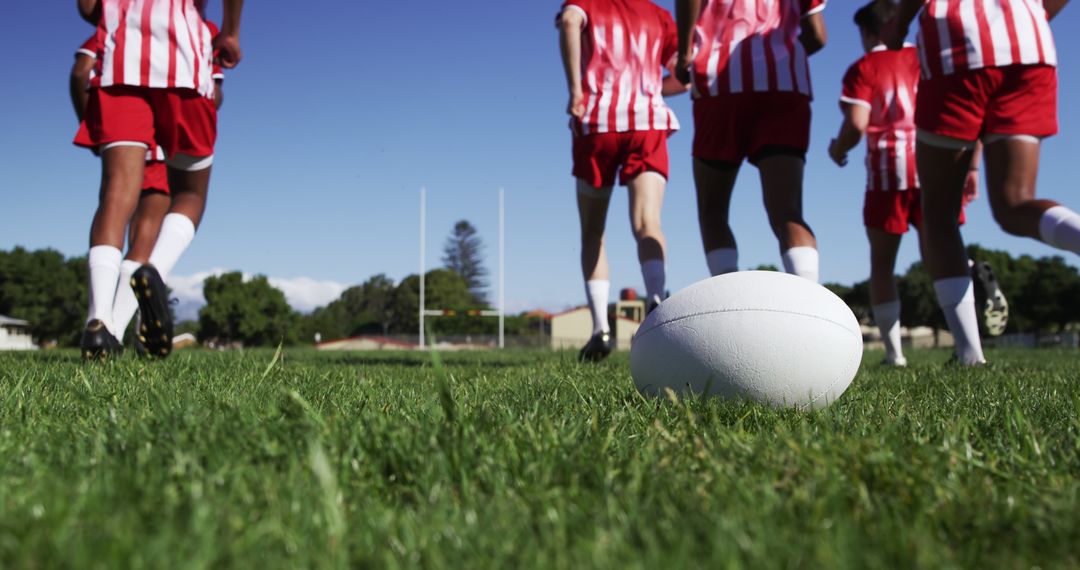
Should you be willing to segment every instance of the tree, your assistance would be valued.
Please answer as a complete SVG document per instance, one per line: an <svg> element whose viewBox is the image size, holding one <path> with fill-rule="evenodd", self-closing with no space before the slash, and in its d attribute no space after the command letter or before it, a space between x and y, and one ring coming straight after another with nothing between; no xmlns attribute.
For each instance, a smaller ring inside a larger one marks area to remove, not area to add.
<svg viewBox="0 0 1080 570"><path fill-rule="evenodd" d="M32 335L38 343L54 341L63 346L74 346L78 344L86 315L88 270L85 257L66 259L61 253L51 249L32 251L17 247L9 252L0 251L0 313L30 322Z"/></svg>
<svg viewBox="0 0 1080 570"><path fill-rule="evenodd" d="M270 285L265 276L257 276L245 282L240 272L233 272L207 278L204 283L204 293L207 303L199 312L200 341L212 340L225 344L240 342L247 346L271 346L283 342L290 345L296 341L296 317L282 292Z"/></svg>
<svg viewBox="0 0 1080 570"><path fill-rule="evenodd" d="M461 314L470 309L476 308L475 299L469 290L465 281L460 275L448 269L437 269L426 273L425 305L430 309L441 309L454 311L461 315L453 318L435 318L430 321L431 331L450 334L465 334L484 331L473 330L478 321L482 321L480 317L468 318ZM419 276L411 275L401 281L393 293L393 328L394 332L411 334L417 331L419 318Z"/></svg>
<svg viewBox="0 0 1080 570"><path fill-rule="evenodd" d="M378 274L369 278L361 287L363 310L380 326L383 335L388 334L394 320L394 296L396 287L392 279L384 274Z"/></svg>
<svg viewBox="0 0 1080 570"><path fill-rule="evenodd" d="M477 304L486 304L487 270L483 267L482 257L484 245L475 228L471 223L465 220L461 220L455 224L453 229L444 246L444 254L442 260L446 268L458 274L465 280L468 289Z"/></svg>

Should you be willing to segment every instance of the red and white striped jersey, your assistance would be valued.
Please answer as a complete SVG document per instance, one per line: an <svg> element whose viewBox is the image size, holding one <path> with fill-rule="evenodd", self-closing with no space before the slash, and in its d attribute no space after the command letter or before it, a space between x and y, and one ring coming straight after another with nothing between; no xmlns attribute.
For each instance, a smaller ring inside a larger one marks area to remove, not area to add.
<svg viewBox="0 0 1080 570"><path fill-rule="evenodd" d="M798 40L802 19L824 10L827 0L705 0L695 31L695 50L693 66L693 97L699 98L731 93L758 92L797 92L810 97L812 92L806 51Z"/></svg>
<svg viewBox="0 0 1080 570"><path fill-rule="evenodd" d="M585 112L583 120L571 119L573 132L585 134L658 130L673 131L679 128L678 120L662 98L663 70L674 58L678 49L677 31L671 14L648 0L566 0L563 5L562 11L575 10L585 17L582 46L582 63Z"/></svg>
<svg viewBox="0 0 1080 570"><path fill-rule="evenodd" d="M929 78L950 75L956 72L983 68L1041 64L1057 66L1056 48L1042 0L927 0L920 19L919 46L924 78Z"/></svg>
<svg viewBox="0 0 1080 570"><path fill-rule="evenodd" d="M865 56L849 68L844 78L841 103L864 106L871 111L867 134L867 190L900 191L919 187L915 158L916 127L915 122L915 105L920 74L920 68L917 51L912 45L898 51L892 51L881 46Z"/></svg>
<svg viewBox="0 0 1080 570"><path fill-rule="evenodd" d="M102 12L98 26L98 37L102 47L99 80L100 86L123 85L152 88L193 89L206 96L213 94L212 66L212 34L203 17L204 0L101 0Z"/></svg>

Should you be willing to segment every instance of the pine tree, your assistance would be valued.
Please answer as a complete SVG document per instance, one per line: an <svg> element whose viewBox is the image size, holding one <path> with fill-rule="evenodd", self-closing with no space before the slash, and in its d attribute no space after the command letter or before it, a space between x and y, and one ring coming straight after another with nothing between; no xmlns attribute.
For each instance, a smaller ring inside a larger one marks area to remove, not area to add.
<svg viewBox="0 0 1080 570"><path fill-rule="evenodd" d="M484 245L475 227L466 220L461 220L454 225L453 229L444 246L444 254L442 259L444 266L462 277L465 281L470 292L478 304L486 304L487 272L483 265L482 258Z"/></svg>

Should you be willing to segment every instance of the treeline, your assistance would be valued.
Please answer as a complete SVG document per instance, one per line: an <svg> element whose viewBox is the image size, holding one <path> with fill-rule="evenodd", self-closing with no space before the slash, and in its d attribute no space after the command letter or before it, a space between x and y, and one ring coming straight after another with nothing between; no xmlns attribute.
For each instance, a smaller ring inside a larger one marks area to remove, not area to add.
<svg viewBox="0 0 1080 570"><path fill-rule="evenodd" d="M204 283L205 304L196 320L178 324L178 332L193 332L203 341L222 345L269 346L313 343L317 334L323 341L362 335L414 335L418 331L419 275L410 275L398 282L380 274L344 291L339 299L306 315L291 309L283 293L261 275L246 280L239 271L209 277ZM30 251L19 248L0 252L0 313L29 321L36 341L71 346L76 345L85 317L87 294L87 269L84 257L68 258L53 250ZM1055 332L1080 320L1080 273L1060 257L1012 257L1008 253L971 246L972 259L991 262L1010 304L1009 332ZM426 307L456 312L455 316L430 318L427 325L437 335L481 335L497 333L497 319L468 315L470 311L488 308L476 279L471 283L455 270L443 267L426 273ZM945 326L936 302L931 280L919 262L899 278L904 323L908 326L927 326L940 329ZM845 300L860 319L870 320L869 284L864 282L849 286L833 284L827 285ZM507 317L507 335L542 334L541 322L522 316Z"/></svg>
<svg viewBox="0 0 1080 570"><path fill-rule="evenodd" d="M1050 333L1059 332L1071 324L1080 323L1080 273L1060 256L1034 258L1026 255L1016 258L1004 251L983 249L976 244L968 247L970 259L990 263L1009 302L1010 312L1007 333ZM899 291L902 308L902 321L905 326L925 326L941 330L947 327L937 303L932 280L921 262L915 262L899 279ZM862 321L872 320L868 280L849 286L834 284L826 285L843 299Z"/></svg>

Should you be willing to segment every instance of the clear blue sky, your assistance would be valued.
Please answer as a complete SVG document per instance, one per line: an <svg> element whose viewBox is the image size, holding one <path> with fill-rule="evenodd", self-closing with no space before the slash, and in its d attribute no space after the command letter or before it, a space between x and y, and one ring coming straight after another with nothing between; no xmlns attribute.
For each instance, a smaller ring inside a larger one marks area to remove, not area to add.
<svg viewBox="0 0 1080 570"><path fill-rule="evenodd" d="M186 276L223 267L287 279L303 277L349 285L382 271L397 279L417 270L418 188L429 187L429 263L438 266L438 250L455 219L473 220L489 244L489 268L496 269L497 189L506 187L508 215L507 295L513 309L535 306L557 309L583 302L563 83L553 19L560 3L554 0L447 2L350 2L327 0L314 12L297 3L248 2L242 33L245 61L228 75L209 210L203 227L175 274ZM0 61L9 74L0 112L0 152L4 174L0 246L52 247L72 256L85 253L89 223L96 201L99 167L92 155L69 144L76 127L67 97L66 80L74 51L91 31L67 2L14 2L7 9L9 39ZM831 43L810 62L817 97L806 189L807 216L821 240L823 279L848 283L865 278L868 254L861 219L864 174L858 149L851 166L841 171L827 160L825 149L840 120L836 104L843 70L862 54L850 17L861 2L833 0L826 13ZM686 96L671 101L686 128L671 139L672 173L664 220L670 246L669 285L673 291L708 276L697 232L689 153L693 124ZM1080 148L1080 109L1063 104L1060 115L1063 134L1045 144L1040 193L1080 207L1080 183L1069 166ZM765 221L756 171L748 166L736 192L733 217L744 267L780 261ZM615 287L642 287L627 219L625 191L617 191L609 220L609 243ZM1070 6L1054 25L1061 61L1061 101L1080 98L1080 6ZM992 222L985 199L974 205L966 233L968 241L1017 253L1050 254L1052 250L1033 242L1006 237ZM913 238L902 248L900 271L916 259ZM221 2L211 1L211 15L217 18ZM659 4L673 10L673 0Z"/></svg>

